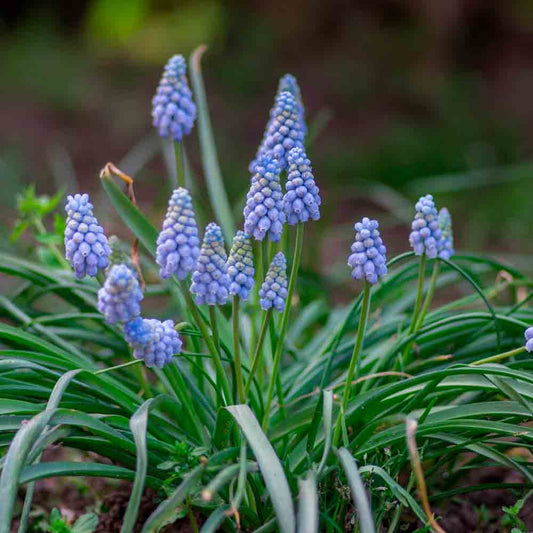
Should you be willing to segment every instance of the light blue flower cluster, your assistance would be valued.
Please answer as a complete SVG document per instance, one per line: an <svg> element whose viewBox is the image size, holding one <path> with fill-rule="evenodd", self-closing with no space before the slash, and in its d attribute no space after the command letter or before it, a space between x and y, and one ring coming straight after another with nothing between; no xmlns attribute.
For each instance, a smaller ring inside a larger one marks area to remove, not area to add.
<svg viewBox="0 0 533 533"><path fill-rule="evenodd" d="M278 90L278 94L285 92L290 92L294 96L297 103L299 107L299 113L301 124L301 128L305 137L307 130L305 119L305 109L300 88L296 79L292 74L286 74L279 80Z"/></svg>
<svg viewBox="0 0 533 533"><path fill-rule="evenodd" d="M320 218L320 209L321 199L319 195L319 190L315 182L310 161L302 148L296 147L289 151L288 158L289 167L286 188L286 193L283 198L283 209L287 219L288 224L293 225L299 222L306 222L310 219L317 220Z"/></svg>
<svg viewBox="0 0 533 533"><path fill-rule="evenodd" d="M98 309L105 317L106 322L110 324L114 324L118 322L127 322L141 314L140 303L143 298L143 296L137 276L131 268L124 264L113 265L108 271L105 282L98 292Z"/></svg>
<svg viewBox="0 0 533 533"><path fill-rule="evenodd" d="M227 272L230 280L229 293L238 297L244 301L248 300L250 292L254 285L254 278L255 272L253 260L253 252L250 240L244 232L239 230L234 237L232 246L227 263Z"/></svg>
<svg viewBox="0 0 533 533"><path fill-rule="evenodd" d="M244 210L244 230L246 234L252 236L257 240L262 240L267 236L273 242L279 241L285 220L285 215L283 211L283 195L280 183L280 167L276 159L273 159L271 155L265 155L259 159L255 169L255 173L251 180L251 185Z"/></svg>
<svg viewBox="0 0 533 533"><path fill-rule="evenodd" d="M181 141L182 137L189 134L196 118L196 107L192 99L192 94L186 76L186 62L182 55L175 55L168 61L152 102L152 109L153 125L158 128L159 134L162 138L170 137L175 141Z"/></svg>
<svg viewBox="0 0 533 533"><path fill-rule="evenodd" d="M415 206L416 212L414 220L412 223L412 230L409 237L410 243L416 255L421 255L425 253L428 258L436 258L441 246L441 239L442 233L439 227L438 213L432 195L428 195L421 197Z"/></svg>
<svg viewBox="0 0 533 533"><path fill-rule="evenodd" d="M182 348L182 342L174 328L174 322L170 319L163 322L156 319L146 319L138 317L125 325L124 329L126 340L132 345L134 358L139 359L143 359L147 366L156 366L160 368L172 361L173 356L179 354Z"/></svg>
<svg viewBox="0 0 533 533"><path fill-rule="evenodd" d="M525 346L527 351L532 354L533 350L533 327L530 327L525 330L525 338L526 342Z"/></svg>
<svg viewBox="0 0 533 533"><path fill-rule="evenodd" d="M193 271L200 253L198 231L190 194L186 188L179 188L174 190L170 199L162 230L157 239L157 248L156 261L160 268L160 277L169 278L174 274L181 280L185 279L189 272Z"/></svg>
<svg viewBox="0 0 533 533"><path fill-rule="evenodd" d="M270 265L263 283L259 292L260 302L262 309L266 310L273 308L280 312L284 311L287 295L287 266L285 257L282 252L278 252L274 257Z"/></svg>
<svg viewBox="0 0 533 533"><path fill-rule="evenodd" d="M304 132L302 129L302 121L300 117L300 107L294 96L289 92L286 91L279 94L276 98L275 104L271 112L271 117L254 161L250 165L250 171L253 172L261 157L266 154L270 154L279 160L279 163L282 170L288 167L288 153L292 148L297 147L303 148L304 136Z"/></svg>
<svg viewBox="0 0 533 533"><path fill-rule="evenodd" d="M439 212L438 218L441 235L439 257L449 260L455 253L453 246L453 233L451 216L447 208L443 207Z"/></svg>
<svg viewBox="0 0 533 533"><path fill-rule="evenodd" d="M77 278L80 279L87 275L95 277L99 269L104 270L108 265L108 257L111 251L105 233L93 213L93 206L90 202L88 194L68 195L65 208L67 215L66 229L64 235L65 255L75 272Z"/></svg>
<svg viewBox="0 0 533 533"><path fill-rule="evenodd" d="M196 303L200 305L204 304L211 305L223 305L227 303L229 296L229 290L230 280L228 275L226 266L227 256L224 246L223 236L220 227L214 223L210 223L206 228L200 254L197 261L196 268L192 276L192 283L189 290L196 295Z"/></svg>
<svg viewBox="0 0 533 533"><path fill-rule="evenodd" d="M387 273L386 258L386 248L384 245L378 229L379 225L377 221L364 217L361 221L356 223L354 227L356 231L355 240L351 247L352 254L348 257L348 264L352 269L352 277L357 280L366 280L369 284L374 284Z"/></svg>

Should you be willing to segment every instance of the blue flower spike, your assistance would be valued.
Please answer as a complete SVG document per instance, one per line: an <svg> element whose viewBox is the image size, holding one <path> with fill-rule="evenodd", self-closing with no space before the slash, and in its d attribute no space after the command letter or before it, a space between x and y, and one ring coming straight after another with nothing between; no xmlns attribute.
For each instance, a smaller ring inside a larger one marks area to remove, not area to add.
<svg viewBox="0 0 533 533"><path fill-rule="evenodd" d="M125 264L118 264L113 266L109 269L103 286L98 290L98 309L105 317L107 324L114 324L118 322L128 322L141 314L140 303L143 298L143 295L136 274L133 269Z"/></svg>
<svg viewBox="0 0 533 533"><path fill-rule="evenodd" d="M439 224L439 218L432 195L428 195L421 197L415 206L416 212L415 217L412 223L412 230L409 237L410 243L416 255L421 255L425 253L428 258L436 258L441 247L441 241L442 233Z"/></svg>
<svg viewBox="0 0 533 533"><path fill-rule="evenodd" d="M126 339L131 345L133 349L133 357L136 359L143 359L146 365L150 367L155 366L161 368L172 361L173 356L180 354L182 347L182 342L177 332L174 328L174 323L171 319L163 322L156 319L147 319L138 317L125 325L124 330Z"/></svg>
<svg viewBox="0 0 533 533"><path fill-rule="evenodd" d="M287 289L287 265L285 257L282 252L278 252L274 257L270 265L263 283L259 292L260 302L262 310L268 310L272 308L282 313L286 304L286 299L288 294Z"/></svg>
<svg viewBox="0 0 533 533"><path fill-rule="evenodd" d="M451 216L447 208L443 207L439 212L438 219L441 232L441 236L439 256L447 260L449 260L455 253L453 246L453 238L452 221Z"/></svg>
<svg viewBox="0 0 533 533"><path fill-rule="evenodd" d="M163 138L170 138L175 141L181 141L184 135L188 135L192 129L196 118L196 109L188 83L186 75L186 61L182 55L174 55L167 63L155 95L152 100L152 111L153 125L158 129L159 135Z"/></svg>
<svg viewBox="0 0 533 533"><path fill-rule="evenodd" d="M253 251L251 241L244 232L239 230L234 237L232 246L227 263L227 272L230 280L229 291L231 295L237 296L244 301L248 300L250 292L254 285L254 278L255 272L253 260Z"/></svg>
<svg viewBox="0 0 533 533"><path fill-rule="evenodd" d="M525 330L525 341L526 339L525 347L528 353L533 353L533 327L530 327Z"/></svg>
<svg viewBox="0 0 533 533"><path fill-rule="evenodd" d="M301 91L298 83L296 77L291 74L286 74L280 78L278 86L278 94L285 92L290 92L294 97L299 107L299 111L301 126L304 136L306 135L307 129L305 121L305 108L303 102Z"/></svg>
<svg viewBox="0 0 533 533"><path fill-rule="evenodd" d="M178 188L172 192L162 229L157 240L156 262L160 267L160 277L168 278L175 274L180 280L184 280L189 273L193 271L200 253L198 231L190 193L186 188Z"/></svg>
<svg viewBox="0 0 533 533"><path fill-rule="evenodd" d="M254 173L251 179L251 185L244 210L244 231L249 235L260 241L266 237L273 242L279 242L285 220L285 215L283 211L283 195L280 183L280 167L277 160L268 155L259 159Z"/></svg>
<svg viewBox="0 0 533 533"><path fill-rule="evenodd" d="M106 235L93 213L93 206L87 194L68 195L65 208L67 215L66 229L64 234L65 256L73 268L77 278L80 279L87 275L95 277L99 270L104 270L109 264L108 258L111 252Z"/></svg>
<svg viewBox="0 0 533 533"><path fill-rule="evenodd" d="M320 209L321 199L319 195L319 190L315 182L310 161L307 156L304 150L296 147L291 150L288 155L289 166L286 187L286 193L283 198L283 209L289 225L294 225L300 222L306 222L309 220L318 220L320 217Z"/></svg>
<svg viewBox="0 0 533 533"><path fill-rule="evenodd" d="M210 223L206 228L204 238L195 270L192 276L192 282L190 290L196 297L196 303L200 305L223 305L227 303L229 296L230 279L228 275L226 266L227 256L224 246L224 242L221 229L216 223Z"/></svg>
<svg viewBox="0 0 533 533"><path fill-rule="evenodd" d="M352 269L352 277L356 280L365 280L371 284L375 284L387 274L386 257L386 248L384 245L378 229L379 223L375 220L364 217L361 221L356 223L354 227L356 231L355 240L351 247L352 254L348 257L348 264Z"/></svg>

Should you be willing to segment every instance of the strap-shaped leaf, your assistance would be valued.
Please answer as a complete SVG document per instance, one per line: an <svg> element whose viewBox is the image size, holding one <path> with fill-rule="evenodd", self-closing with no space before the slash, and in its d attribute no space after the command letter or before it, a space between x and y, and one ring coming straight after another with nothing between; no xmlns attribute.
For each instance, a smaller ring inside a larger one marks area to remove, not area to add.
<svg viewBox="0 0 533 533"><path fill-rule="evenodd" d="M307 478L299 481L299 498L298 521L297 533L318 533L319 521L319 517L318 496L315 476L311 472Z"/></svg>

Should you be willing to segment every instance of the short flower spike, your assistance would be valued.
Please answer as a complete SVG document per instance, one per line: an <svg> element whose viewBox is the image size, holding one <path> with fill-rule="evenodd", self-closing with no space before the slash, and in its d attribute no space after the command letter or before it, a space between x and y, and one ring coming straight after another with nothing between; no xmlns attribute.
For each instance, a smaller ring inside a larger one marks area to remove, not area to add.
<svg viewBox="0 0 533 533"><path fill-rule="evenodd" d="M105 317L106 322L110 324L114 324L118 322L128 322L139 315L141 311L140 306L143 295L136 274L130 267L125 264L119 264L111 267L108 271L103 287L98 290L98 309Z"/></svg>
<svg viewBox="0 0 533 533"><path fill-rule="evenodd" d="M98 270L104 270L108 265L108 258L111 252L106 235L93 213L93 206L90 202L88 194L76 194L73 196L69 195L65 207L67 218L64 241L67 259L73 268L78 279L82 279L85 275L96 276Z"/></svg>
<svg viewBox="0 0 533 533"><path fill-rule="evenodd" d="M206 228L204 238L195 271L193 272L190 290L196 297L196 303L200 305L204 304L211 305L223 305L227 303L229 296L229 292L230 280L228 275L226 266L227 256L224 246L223 236L220 227L214 223L210 223Z"/></svg>
<svg viewBox="0 0 533 533"><path fill-rule="evenodd" d="M428 258L436 258L441 246L441 239L442 233L439 227L438 213L432 195L428 195L421 197L415 206L416 212L414 220L412 223L412 230L409 237L410 243L416 255L421 255L425 253Z"/></svg>
<svg viewBox="0 0 533 533"><path fill-rule="evenodd" d="M153 124L158 130L161 137L165 138L169 137L175 141L181 141L184 135L188 135L193 127L196 116L196 107L192 99L192 95L186 76L186 61L182 55L174 55L167 63L152 102L152 110Z"/></svg>
<svg viewBox="0 0 533 533"><path fill-rule="evenodd" d="M245 218L244 223L244 232L258 240L262 240L267 237L274 242L279 241L285 220L285 215L283 211L283 196L279 179L280 169L278 162L268 154L259 160L256 166L255 174L252 176L250 189L247 195L247 201L243 213Z"/></svg>
<svg viewBox="0 0 533 533"><path fill-rule="evenodd" d="M286 91L279 94L276 98L275 104L271 112L271 117L255 158L250 165L250 171L253 172L261 157L266 154L270 154L279 160L280 167L282 170L288 167L288 152L295 147L303 148L304 134L300 117L300 107L294 96L289 92Z"/></svg>
<svg viewBox="0 0 533 533"><path fill-rule="evenodd" d="M283 198L283 209L287 219L288 224L292 225L310 220L318 220L320 217L320 209L321 199L319 195L319 190L315 182L310 161L302 148L293 148L288 155L289 168L288 169L288 177L286 185L286 193Z"/></svg>
<svg viewBox="0 0 533 533"><path fill-rule="evenodd" d="M525 338L526 342L525 347L528 352L531 353L533 352L533 327L530 327L525 330Z"/></svg>
<svg viewBox="0 0 533 533"><path fill-rule="evenodd" d="M305 137L307 130L305 119L305 108L303 102L301 91L295 76L291 74L285 74L279 81L278 90L278 94L285 92L290 92L294 97L299 106L299 112L301 124L301 128Z"/></svg>
<svg viewBox="0 0 533 533"><path fill-rule="evenodd" d="M447 208L443 207L439 212L438 218L441 235L439 257L449 260L455 253L453 246L453 233L451 216Z"/></svg>
<svg viewBox="0 0 533 533"><path fill-rule="evenodd" d="M135 268L131 260L131 256L122 249L120 241L118 237L114 235L111 235L108 240L111 252L108 258L109 262L107 272L115 265L124 264L134 270Z"/></svg>
<svg viewBox="0 0 533 533"><path fill-rule="evenodd" d="M348 264L352 269L352 277L357 280L366 280L369 284L374 284L387 273L386 258L386 248L384 245L378 229L379 225L377 221L364 217L361 221L355 224L354 228L356 232L355 240L351 247L352 254L348 257Z"/></svg>
<svg viewBox="0 0 533 533"><path fill-rule="evenodd" d="M278 252L274 257L267 272L265 279L259 292L260 304L263 310L267 310L273 308L281 313L285 308L287 295L287 266L285 257L282 252Z"/></svg>
<svg viewBox="0 0 533 533"><path fill-rule="evenodd" d="M200 253L198 231L190 194L186 188L178 188L172 192L162 229L157 240L156 262L160 267L160 277L168 278L175 274L180 280L184 280L188 274L193 271Z"/></svg>
<svg viewBox="0 0 533 533"><path fill-rule="evenodd" d="M174 323L171 319L163 322L156 319L145 319L138 317L125 325L124 329L126 340L132 345L134 358L144 360L147 366L156 366L160 368L172 361L173 356L179 354L182 348L182 342L174 328Z"/></svg>
<svg viewBox="0 0 533 533"><path fill-rule="evenodd" d="M237 296L244 301L248 300L250 292L254 285L254 278L255 272L253 260L253 252L250 240L243 231L238 231L234 237L232 246L227 263L227 272L230 280L229 293L232 295Z"/></svg>

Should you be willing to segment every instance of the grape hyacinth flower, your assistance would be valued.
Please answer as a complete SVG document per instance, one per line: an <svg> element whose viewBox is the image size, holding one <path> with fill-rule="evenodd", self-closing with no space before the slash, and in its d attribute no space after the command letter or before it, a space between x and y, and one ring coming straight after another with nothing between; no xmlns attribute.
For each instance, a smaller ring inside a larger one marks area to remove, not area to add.
<svg viewBox="0 0 533 533"><path fill-rule="evenodd" d="M533 352L533 327L530 327L525 330L525 338L526 342L525 347L528 352L531 353Z"/></svg>
<svg viewBox="0 0 533 533"><path fill-rule="evenodd" d="M224 246L223 236L220 227L214 223L210 223L206 228L202 245L196 266L196 270L193 272L190 290L196 297L196 303L200 305L204 304L211 305L223 305L227 303L229 296L230 279L228 275L226 266L227 256Z"/></svg>
<svg viewBox="0 0 533 533"><path fill-rule="evenodd" d="M67 215L66 229L64 234L65 256L73 268L78 279L82 278L86 275L95 277L99 269L104 270L108 265L108 257L111 251L105 233L93 213L93 206L90 202L88 194L68 195L65 208Z"/></svg>
<svg viewBox="0 0 533 533"><path fill-rule="evenodd" d="M160 268L160 277L168 278L175 274L180 280L184 280L188 274L194 270L200 252L199 245L198 231L190 194L186 188L176 188L171 196L162 229L157 239L157 246L156 261Z"/></svg>
<svg viewBox="0 0 533 533"><path fill-rule="evenodd" d="M289 151L295 147L303 148L304 134L300 117L300 110L299 105L294 96L289 92L285 91L277 95L268 125L254 161L250 165L250 171L255 172L255 166L259 163L261 156L271 153L273 157L278 158L281 170L287 168L288 164L287 156Z"/></svg>
<svg viewBox="0 0 533 533"><path fill-rule="evenodd" d="M282 230L285 219L285 215L283 211L283 196L279 179L280 173L280 167L277 160L268 155L260 158L256 166L255 173L251 180L251 185L243 213L245 218L244 225L244 231L258 240L263 240L267 235L270 241L276 242L280 240Z"/></svg>
<svg viewBox="0 0 533 533"><path fill-rule="evenodd" d="M167 63L155 95L152 100L152 110L153 124L158 130L161 137L165 138L169 137L176 141L181 141L183 136L189 134L196 118L196 107L192 99L192 95L186 76L186 61L182 55L174 55Z"/></svg>
<svg viewBox="0 0 533 533"><path fill-rule="evenodd" d="M105 317L106 322L110 324L114 324L118 322L128 322L139 315L141 311L140 306L143 295L136 274L132 268L125 264L118 264L111 267L108 271L103 287L98 290L98 309Z"/></svg>
<svg viewBox="0 0 533 533"><path fill-rule="evenodd" d="M369 284L374 284L387 273L386 258L386 248L384 245L378 229L379 225L377 221L364 217L361 221L356 223L354 227L356 231L355 240L351 247L352 254L348 257L348 264L352 269L352 277L357 280L366 280Z"/></svg>
<svg viewBox="0 0 533 533"><path fill-rule="evenodd" d="M174 323L171 319L163 322L156 319L146 319L138 317L124 325L124 330L126 339L131 345L133 349L133 357L136 359L143 359L147 366L156 366L160 368L172 361L173 356L179 354L182 348L182 343L177 332L174 328Z"/></svg>
<svg viewBox="0 0 533 533"><path fill-rule="evenodd" d="M287 219L287 224L294 225L300 222L306 222L310 219L317 220L321 217L319 207L321 203L321 199L319 195L319 190L315 182L310 161L302 148L295 147L291 149L288 155L288 177L286 185L286 193L283 198L283 209Z"/></svg>
<svg viewBox="0 0 533 533"><path fill-rule="evenodd" d="M416 212L414 220L412 224L412 231L409 237L410 243L413 248L416 255L421 255L425 253L428 258L436 258L441 245L441 239L442 233L439 227L438 213L432 195L428 195L421 197L415 206Z"/></svg>
<svg viewBox="0 0 533 533"><path fill-rule="evenodd" d="M300 88L296 79L292 74L285 74L279 81L278 89L277 94L284 92L290 92L294 97L299 107L299 115L301 124L301 128L305 137L307 130L305 119L305 109Z"/></svg>
<svg viewBox="0 0 533 533"><path fill-rule="evenodd" d="M250 240L244 232L239 230L234 237L232 246L226 266L230 282L229 289L230 294L238 297L244 301L248 300L250 292L254 285L254 278L255 272L253 260L253 252Z"/></svg>
<svg viewBox="0 0 533 533"><path fill-rule="evenodd" d="M441 232L441 239L440 244L439 257L449 260L455 253L453 246L453 233L451 216L447 208L443 207L439 212L438 219Z"/></svg>
<svg viewBox="0 0 533 533"><path fill-rule="evenodd" d="M288 294L287 289L287 265L285 257L282 252L278 252L274 257L267 272L265 279L259 292L261 309L266 310L273 308L279 312L283 312Z"/></svg>

